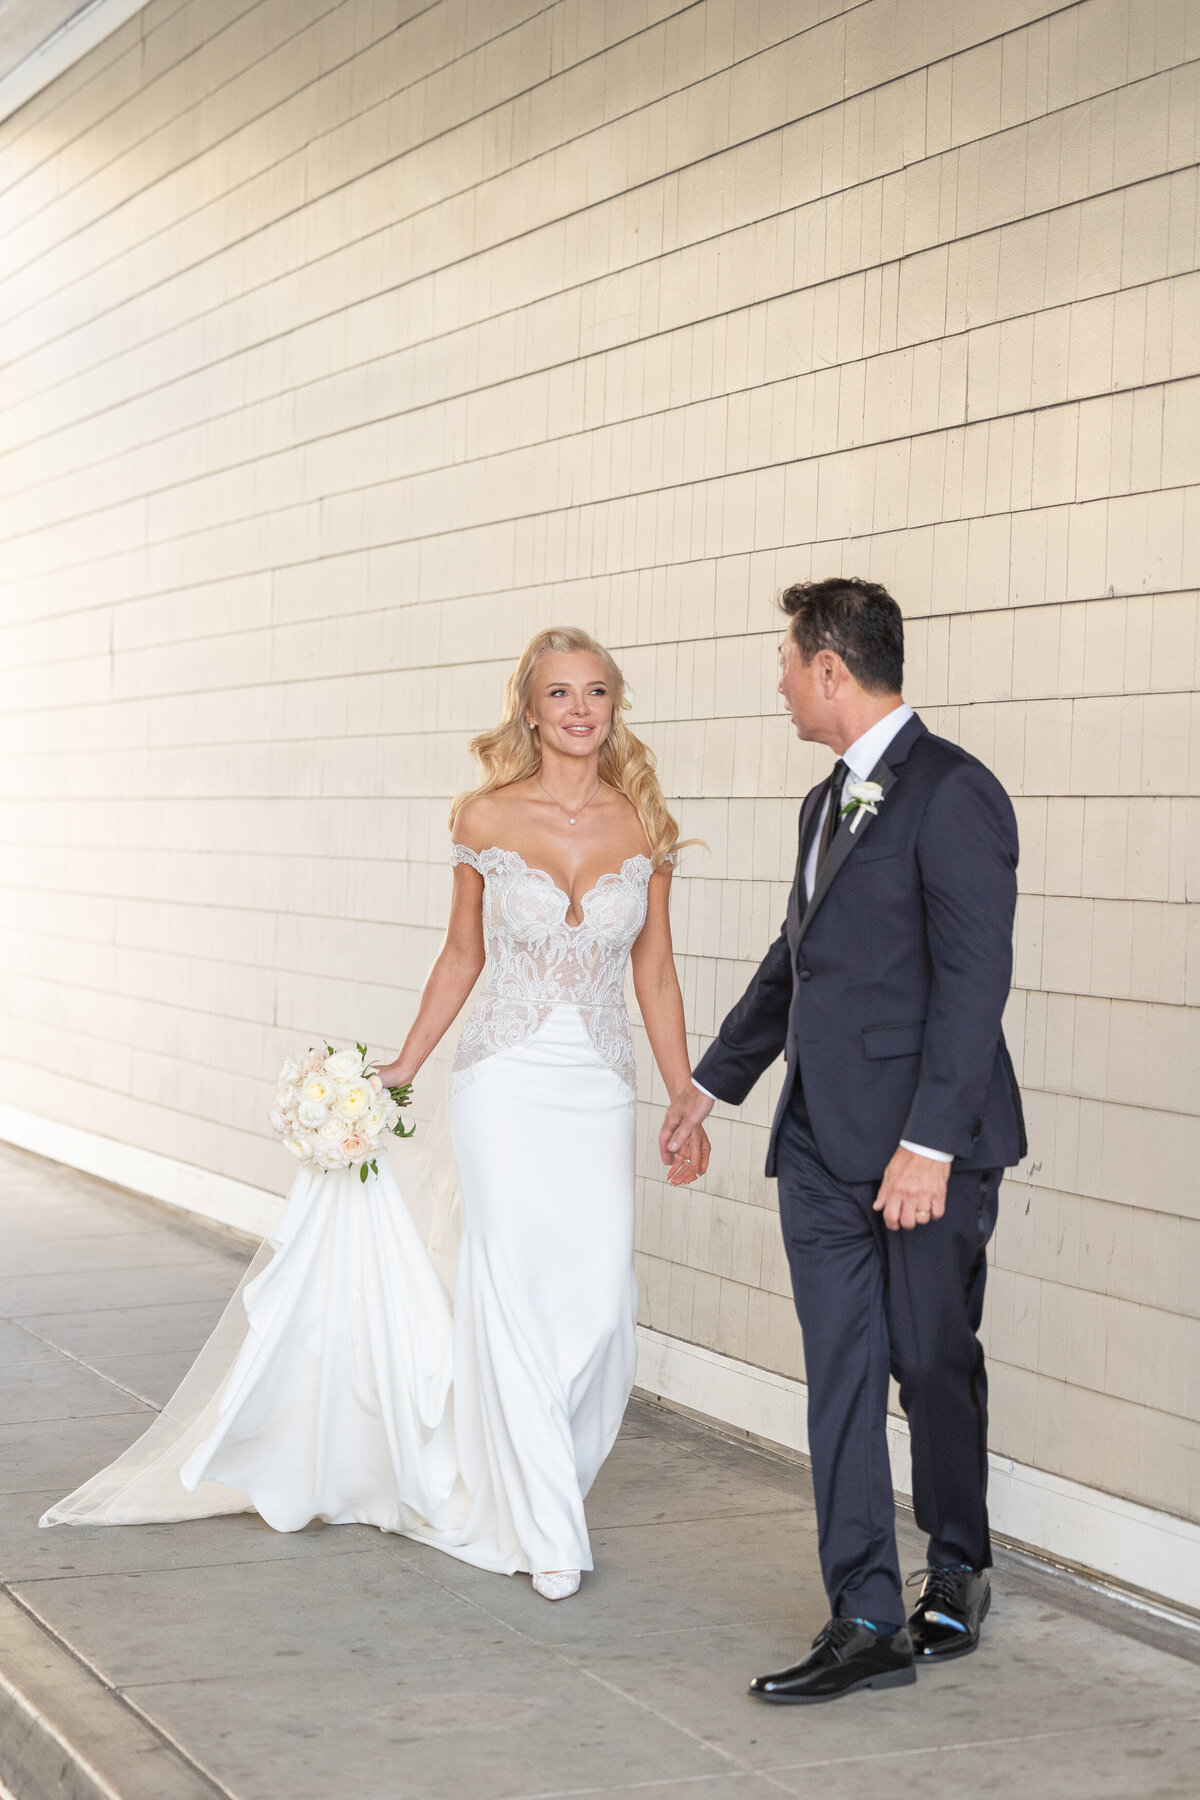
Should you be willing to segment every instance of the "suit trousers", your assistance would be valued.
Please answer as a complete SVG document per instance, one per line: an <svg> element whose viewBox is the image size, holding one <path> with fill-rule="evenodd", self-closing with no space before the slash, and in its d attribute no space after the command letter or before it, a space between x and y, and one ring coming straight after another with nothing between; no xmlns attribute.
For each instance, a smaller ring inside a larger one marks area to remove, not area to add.
<svg viewBox="0 0 1200 1800"><path fill-rule="evenodd" d="M843 1183L823 1163L802 1098L797 1098L781 1122L778 1146L778 1186L782 1230L803 1339L808 1387L808 1427L822 1571L832 1614L899 1624L906 1616L894 1532L894 1503L886 1433L889 1374L895 1375L911 1433L914 1511L919 1528L929 1535L929 1564L991 1566L987 1511L987 1388L984 1353L978 1338L986 1275L986 1247L994 1229L1003 1169L951 1171L944 1218L906 1230L888 1231L873 1207L879 1183Z"/></svg>

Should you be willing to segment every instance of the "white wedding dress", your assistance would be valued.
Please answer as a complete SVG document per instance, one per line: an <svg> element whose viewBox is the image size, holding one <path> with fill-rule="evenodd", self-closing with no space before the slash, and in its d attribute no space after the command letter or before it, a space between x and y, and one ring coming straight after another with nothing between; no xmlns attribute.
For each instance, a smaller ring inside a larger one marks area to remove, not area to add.
<svg viewBox="0 0 1200 1800"><path fill-rule="evenodd" d="M463 1029L451 1077L450 1128L461 1185L461 1233L453 1305L389 1165L381 1159L378 1176L305 1169L212 1338L159 1418L123 1456L45 1514L41 1523L131 1524L255 1510L277 1530L299 1530L311 1520L368 1523L422 1540L482 1568L503 1572L592 1568L583 1501L618 1432L636 1370L633 1235L636 1075L623 987L629 952L645 920L651 861L635 855L582 898L580 924L568 924L569 896L513 851L452 849L482 875L486 961L480 1006ZM427 1191L416 1148L401 1144L402 1178Z"/></svg>

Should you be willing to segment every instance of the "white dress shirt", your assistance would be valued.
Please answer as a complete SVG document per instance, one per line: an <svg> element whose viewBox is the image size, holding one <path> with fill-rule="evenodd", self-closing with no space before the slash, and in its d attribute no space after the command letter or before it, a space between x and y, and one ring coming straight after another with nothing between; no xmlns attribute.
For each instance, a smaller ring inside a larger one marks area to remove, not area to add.
<svg viewBox="0 0 1200 1800"><path fill-rule="evenodd" d="M912 707L903 702L872 726L848 747L842 758L848 769L847 781L868 780L893 740L914 715ZM810 900L814 889L821 838L831 799L827 794L820 811L805 864L804 873L806 900ZM901 1140L901 1147L938 1162L951 1163L953 1154ZM693 1082L698 1090L710 1098L716 1098L697 1082Z"/></svg>

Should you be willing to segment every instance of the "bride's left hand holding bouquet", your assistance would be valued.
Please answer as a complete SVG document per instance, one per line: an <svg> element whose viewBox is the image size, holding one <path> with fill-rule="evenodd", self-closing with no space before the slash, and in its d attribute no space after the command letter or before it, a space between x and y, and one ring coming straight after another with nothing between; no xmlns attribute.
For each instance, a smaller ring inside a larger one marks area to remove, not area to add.
<svg viewBox="0 0 1200 1800"><path fill-rule="evenodd" d="M359 1044L352 1050L310 1048L303 1056L286 1060L280 1074L269 1121L298 1161L326 1170L359 1168L360 1181L366 1182L369 1171L378 1174L377 1157L386 1135L411 1136L416 1126L404 1127L399 1110L411 1102L411 1084L385 1088L364 1045Z"/></svg>

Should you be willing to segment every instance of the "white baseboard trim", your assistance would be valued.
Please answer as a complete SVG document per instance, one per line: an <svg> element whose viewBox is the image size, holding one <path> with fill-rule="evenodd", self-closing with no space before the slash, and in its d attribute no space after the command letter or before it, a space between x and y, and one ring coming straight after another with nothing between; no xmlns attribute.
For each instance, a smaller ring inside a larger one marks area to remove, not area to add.
<svg viewBox="0 0 1200 1800"><path fill-rule="evenodd" d="M283 1208L283 1198L243 1182L0 1102L0 1139L14 1145L184 1211L259 1238L269 1233Z"/></svg>
<svg viewBox="0 0 1200 1800"><path fill-rule="evenodd" d="M992 1453L990 1457L989 1509L994 1531L1033 1550L1160 1597L1169 1605L1200 1611L1200 1526ZM807 1389L803 1383L639 1326L637 1385L644 1392L795 1451L807 1454ZM903 1420L889 1417L888 1436L895 1491L909 1497L912 1485L908 1427Z"/></svg>
<svg viewBox="0 0 1200 1800"><path fill-rule="evenodd" d="M142 9L147 0L91 0L25 57L0 80L0 122L8 117Z"/></svg>
<svg viewBox="0 0 1200 1800"><path fill-rule="evenodd" d="M993 1454L988 1503L995 1531L1035 1550L1162 1598L1166 1603L1200 1611L1200 1526ZM251 1185L0 1102L0 1139L190 1213L260 1238L272 1228L284 1203L281 1197ZM639 1325L637 1385L644 1392L793 1451L807 1453L805 1384ZM912 1493L908 1429L903 1420L889 1419L889 1449L896 1492Z"/></svg>

